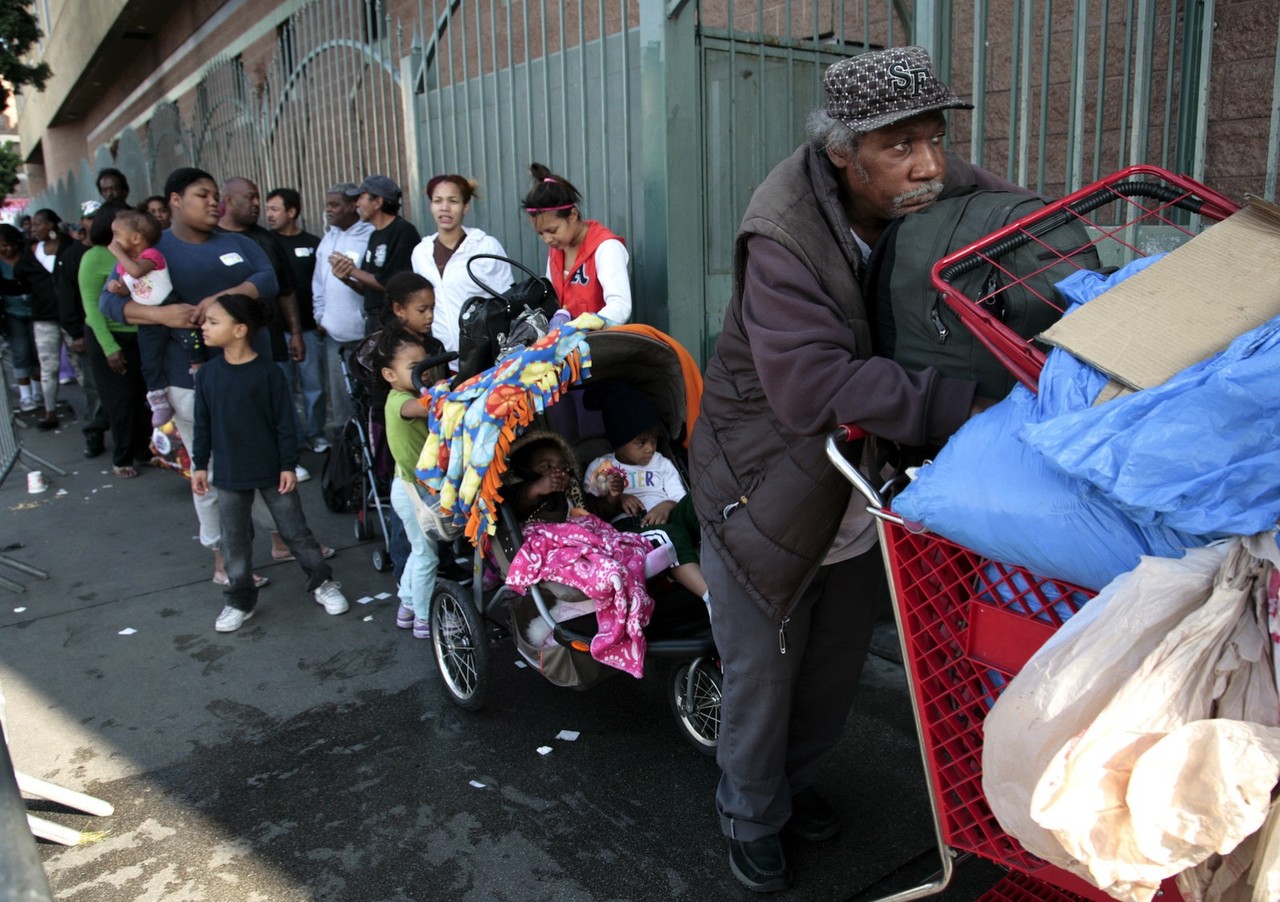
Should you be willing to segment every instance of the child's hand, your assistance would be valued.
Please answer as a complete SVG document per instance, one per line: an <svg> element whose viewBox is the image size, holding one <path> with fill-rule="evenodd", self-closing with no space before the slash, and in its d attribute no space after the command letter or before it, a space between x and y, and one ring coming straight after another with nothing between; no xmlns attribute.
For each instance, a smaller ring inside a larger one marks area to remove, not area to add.
<svg viewBox="0 0 1280 902"><path fill-rule="evenodd" d="M287 494L295 490L297 482L297 473L293 470L281 471L278 490L281 495Z"/></svg>
<svg viewBox="0 0 1280 902"><path fill-rule="evenodd" d="M192 473L191 478L191 485L193 493L198 496L204 496L208 491L209 487L207 470L197 470Z"/></svg>
<svg viewBox="0 0 1280 902"><path fill-rule="evenodd" d="M622 495L627 483L626 478L616 471L609 473L606 481L608 497L612 498L616 498Z"/></svg>
<svg viewBox="0 0 1280 902"><path fill-rule="evenodd" d="M645 514L646 510L642 502L635 496L628 494L621 494L621 507L624 513L630 516L641 516Z"/></svg>
<svg viewBox="0 0 1280 902"><path fill-rule="evenodd" d="M673 501L667 500L659 503L644 516L641 521L641 526L648 526L659 525L667 523L671 512L677 504Z"/></svg>
<svg viewBox="0 0 1280 902"><path fill-rule="evenodd" d="M568 484L568 474L562 470L557 470L544 475L532 483L529 492L530 498L536 498L564 491Z"/></svg>
<svg viewBox="0 0 1280 902"><path fill-rule="evenodd" d="M126 285L120 280L112 278L107 281L106 286L107 291L117 295L128 297L130 293Z"/></svg>

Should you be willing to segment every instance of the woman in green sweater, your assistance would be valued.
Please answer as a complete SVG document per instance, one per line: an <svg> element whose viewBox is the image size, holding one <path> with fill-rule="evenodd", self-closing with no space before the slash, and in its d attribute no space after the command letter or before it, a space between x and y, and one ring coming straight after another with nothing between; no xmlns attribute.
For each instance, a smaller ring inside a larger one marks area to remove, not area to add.
<svg viewBox="0 0 1280 902"><path fill-rule="evenodd" d="M116 259L107 247L112 241L112 221L127 206L108 202L94 214L89 233L92 246L83 256L79 272L79 289L85 312L85 340L86 352L107 418L112 439L113 473L119 478L133 478L137 476L136 462L150 460L150 414L146 404L136 326L109 321L100 311L98 300L105 284L116 266Z"/></svg>

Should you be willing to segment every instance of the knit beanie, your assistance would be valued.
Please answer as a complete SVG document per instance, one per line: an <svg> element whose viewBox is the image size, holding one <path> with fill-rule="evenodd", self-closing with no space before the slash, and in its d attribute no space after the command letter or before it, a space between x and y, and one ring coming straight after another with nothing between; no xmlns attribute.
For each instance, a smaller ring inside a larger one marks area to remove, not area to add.
<svg viewBox="0 0 1280 902"><path fill-rule="evenodd" d="M612 448L617 449L627 444L640 434L660 424L661 416L653 402L644 394L627 383L614 380L608 380L598 383L589 383L584 396L584 407L602 410L606 435Z"/></svg>

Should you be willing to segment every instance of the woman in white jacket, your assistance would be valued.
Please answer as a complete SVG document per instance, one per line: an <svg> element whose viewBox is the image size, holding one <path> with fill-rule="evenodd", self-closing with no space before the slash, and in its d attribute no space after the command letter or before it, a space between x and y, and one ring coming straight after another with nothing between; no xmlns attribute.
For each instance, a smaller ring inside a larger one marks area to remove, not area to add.
<svg viewBox="0 0 1280 902"><path fill-rule="evenodd" d="M478 183L455 174L436 175L427 185L427 194L438 231L422 240L412 253L412 269L432 283L435 294L435 311L432 332L448 351L458 351L459 317L464 303L471 297L485 294L468 273L467 262L477 254L506 255L501 242L477 228L463 228L463 221L473 198L478 197ZM513 282L510 266L504 261L483 258L472 265L476 276L496 292L506 291Z"/></svg>

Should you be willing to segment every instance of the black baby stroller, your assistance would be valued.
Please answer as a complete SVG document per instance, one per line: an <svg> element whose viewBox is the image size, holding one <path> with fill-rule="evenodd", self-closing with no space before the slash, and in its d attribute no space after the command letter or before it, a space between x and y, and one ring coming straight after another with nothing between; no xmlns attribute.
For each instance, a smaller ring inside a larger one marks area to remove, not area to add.
<svg viewBox="0 0 1280 902"><path fill-rule="evenodd" d="M352 415L341 428L326 457L321 480L322 493L327 507L337 513L355 513L354 533L358 542L381 536L381 542L373 551L373 567L380 572L391 571L389 518L393 516L389 503L390 481L394 466L386 443L382 409L375 401L376 376L370 367L370 340L366 338L351 351L341 350L339 356L344 385L352 400Z"/></svg>
<svg viewBox="0 0 1280 902"><path fill-rule="evenodd" d="M540 582L522 596L501 582L512 557L523 541L520 527L509 505L499 505L497 533L475 551L470 587L438 578L430 612L434 660L452 701L473 711L484 706L489 689L489 643L512 638L519 655L554 684L586 690L617 671L596 661L589 652L598 628L596 613L582 613L574 604L585 597L557 583ZM656 606L646 630L646 675L660 661L670 662L667 697L683 736L700 752L713 756L718 741L721 673L705 604L662 574L646 584ZM686 439L701 387L695 366L674 340L647 328L624 326L585 334L591 357L590 378L623 381L648 396L661 414L667 434L678 439L660 450L684 473L681 441ZM581 384L554 394L528 428L550 429L569 441L580 470L597 455L611 452L598 411L588 411L581 402ZM537 643L528 633L531 624L546 638ZM500 389L480 402L492 404Z"/></svg>

